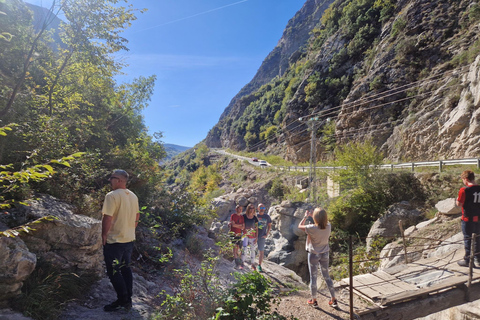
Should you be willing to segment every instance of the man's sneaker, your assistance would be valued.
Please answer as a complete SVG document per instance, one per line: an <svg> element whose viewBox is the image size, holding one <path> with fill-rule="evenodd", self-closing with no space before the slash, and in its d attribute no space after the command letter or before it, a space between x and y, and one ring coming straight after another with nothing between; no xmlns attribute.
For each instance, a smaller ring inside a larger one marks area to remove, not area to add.
<svg viewBox="0 0 480 320"><path fill-rule="evenodd" d="M315 299L309 299L307 302L307 304L317 307L315 306L318 306L317 300Z"/></svg>
<svg viewBox="0 0 480 320"><path fill-rule="evenodd" d="M235 265L238 266L242 265L242 260L240 258L236 258L235 261Z"/></svg>
<svg viewBox="0 0 480 320"><path fill-rule="evenodd" d="M337 299L332 300L334 301L330 300L329 303L329 305L334 308L337 308L338 307L338 303Z"/></svg>
<svg viewBox="0 0 480 320"><path fill-rule="evenodd" d="M251 266L254 272L255 270L256 272L256 268L255 264L252 264Z"/></svg>
<svg viewBox="0 0 480 320"><path fill-rule="evenodd" d="M469 265L469 261L465 260L461 260L457 262L459 266L466 267L470 266Z"/></svg>
<svg viewBox="0 0 480 320"><path fill-rule="evenodd" d="M117 300L112 303L104 306L104 308L103 308L105 312L110 312L122 310L130 310L132 307L132 302L121 303L119 300Z"/></svg>
<svg viewBox="0 0 480 320"><path fill-rule="evenodd" d="M258 265L257 267L257 271L260 272L262 272L263 271L261 265Z"/></svg>

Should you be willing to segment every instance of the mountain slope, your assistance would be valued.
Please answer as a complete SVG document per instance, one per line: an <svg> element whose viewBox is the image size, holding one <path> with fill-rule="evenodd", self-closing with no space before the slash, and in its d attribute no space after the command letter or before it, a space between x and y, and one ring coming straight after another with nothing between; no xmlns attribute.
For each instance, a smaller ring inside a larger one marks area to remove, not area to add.
<svg viewBox="0 0 480 320"><path fill-rule="evenodd" d="M275 67L261 73L277 76L250 94L244 94L226 109L219 122L206 137L206 144L213 147L221 146L239 150L261 150L284 155L292 161L307 161L310 154L310 134L307 123L298 118L317 116L318 157L326 157L335 145L354 140L370 139L392 160L426 160L435 158L468 157L476 156L480 150L478 114L479 93L478 80L480 42L478 38L478 22L480 18L480 5L467 1L439 0L375 0L336 0L325 11L325 4L308 0L301 11L308 8L310 23L303 25L300 20L292 19L280 42L290 41L289 48L296 44L299 49L290 56L288 68L279 73ZM289 30L298 30L302 27L312 30L307 45L302 45L285 36Z"/></svg>
<svg viewBox="0 0 480 320"><path fill-rule="evenodd" d="M169 144L165 143L163 146L166 152L166 158L161 161L164 162L171 160L174 156L175 156L191 148L189 147L181 146L173 144Z"/></svg>

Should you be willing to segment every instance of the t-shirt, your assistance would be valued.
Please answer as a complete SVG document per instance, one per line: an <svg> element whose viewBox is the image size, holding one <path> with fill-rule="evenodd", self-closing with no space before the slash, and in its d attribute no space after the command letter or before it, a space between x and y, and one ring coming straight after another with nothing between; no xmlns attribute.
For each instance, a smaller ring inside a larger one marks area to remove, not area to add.
<svg viewBox="0 0 480 320"><path fill-rule="evenodd" d="M469 221L478 222L480 214L480 185L471 185L473 186L463 187L459 190L457 201L463 203L462 208L462 220L467 222Z"/></svg>
<svg viewBox="0 0 480 320"><path fill-rule="evenodd" d="M136 217L139 210L138 198L134 193L127 189L117 189L110 192L106 195L103 205L102 214L114 217L113 218L112 225L107 236L107 244L118 243L127 243L135 240L135 231Z"/></svg>
<svg viewBox="0 0 480 320"><path fill-rule="evenodd" d="M244 223L244 219L243 214L242 216L235 213L231 215L230 221L235 224L242 224ZM236 234L236 235L241 234L243 230L242 229L231 226L230 231Z"/></svg>
<svg viewBox="0 0 480 320"><path fill-rule="evenodd" d="M258 224L258 220L256 216L254 216L251 219L246 216L246 214L241 215L243 216L245 224L245 228L244 233L247 237L252 238L257 238L256 231L256 224Z"/></svg>
<svg viewBox="0 0 480 320"><path fill-rule="evenodd" d="M311 242L307 242L307 251L311 253L317 254L321 254L329 251L329 238L331 231L331 225L332 224L328 223L325 229L321 229L317 226L313 224L314 225L305 225L305 230L310 237Z"/></svg>
<svg viewBox="0 0 480 320"><path fill-rule="evenodd" d="M257 214L259 234L258 236L259 238L264 236L266 233L268 229L268 224L272 223L271 217L268 214L264 213L263 215Z"/></svg>

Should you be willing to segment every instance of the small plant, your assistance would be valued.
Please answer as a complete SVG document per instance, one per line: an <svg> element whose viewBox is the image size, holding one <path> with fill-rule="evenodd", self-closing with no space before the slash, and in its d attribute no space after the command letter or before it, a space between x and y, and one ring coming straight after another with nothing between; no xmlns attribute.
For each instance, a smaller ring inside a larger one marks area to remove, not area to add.
<svg viewBox="0 0 480 320"><path fill-rule="evenodd" d="M21 298L14 302L15 309L21 310L24 314L37 320L49 320L56 319L62 310L62 306L72 300L83 296L84 294L97 279L97 277L91 274L81 274L59 270L45 261L39 260L35 269L23 285Z"/></svg>
<svg viewBox="0 0 480 320"><path fill-rule="evenodd" d="M399 18L395 20L392 27L391 35L392 37L396 37L398 34L404 30L406 26L406 22L404 19L400 18Z"/></svg>
<svg viewBox="0 0 480 320"><path fill-rule="evenodd" d="M270 319L288 319L275 311L271 311L272 305L279 302L278 298L273 293L271 281L260 274L256 272L242 274L235 274L237 282L229 291L228 297L221 307L217 308L217 313L212 319L217 320Z"/></svg>
<svg viewBox="0 0 480 320"><path fill-rule="evenodd" d="M225 298L219 279L215 271L216 265L219 258L211 250L204 255L204 260L199 268L196 272L192 272L193 267L187 266L182 269L175 270L176 277L178 277L180 281L179 285L174 288L174 295L166 294L165 290L160 294L165 296L165 300L162 304L163 310L153 318L157 320L165 319L172 320L183 320L206 319L214 313L221 300Z"/></svg>
<svg viewBox="0 0 480 320"><path fill-rule="evenodd" d="M275 198L279 201L281 201L284 197L284 195L288 192L288 188L283 184L283 182L280 178L276 178L272 181L272 185L268 191L269 195Z"/></svg>

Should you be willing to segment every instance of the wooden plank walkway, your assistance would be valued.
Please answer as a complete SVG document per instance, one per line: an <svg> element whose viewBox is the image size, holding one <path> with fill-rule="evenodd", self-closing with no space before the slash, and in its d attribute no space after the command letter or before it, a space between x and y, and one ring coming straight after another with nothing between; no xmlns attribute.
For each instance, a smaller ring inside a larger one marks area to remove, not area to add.
<svg viewBox="0 0 480 320"><path fill-rule="evenodd" d="M373 306L361 311L356 314L360 315L370 313L378 310L387 309L392 306L413 300L429 298L433 295L454 289L461 289L466 292L466 286L469 276L469 268L458 266L457 262L463 258L463 250L458 250L446 254L440 257L435 257L423 259L408 264L399 265L395 267L367 274L360 275L353 277L353 289L354 293L372 302ZM480 280L480 268L473 268L472 281ZM340 286L349 286L349 278L341 280Z"/></svg>

